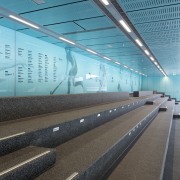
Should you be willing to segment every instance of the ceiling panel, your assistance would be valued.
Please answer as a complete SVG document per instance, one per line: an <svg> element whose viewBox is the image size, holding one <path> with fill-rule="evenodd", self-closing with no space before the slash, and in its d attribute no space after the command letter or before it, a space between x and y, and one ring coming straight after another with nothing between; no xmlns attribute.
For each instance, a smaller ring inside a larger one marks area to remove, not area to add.
<svg viewBox="0 0 180 180"><path fill-rule="evenodd" d="M77 40L81 41L79 40L95 39L100 39L108 37L112 37L121 35L121 33L116 29L118 28L114 28L114 27L110 29L95 30L90 32L85 31L81 33L80 33L65 35L69 38L73 39L77 41Z"/></svg>
<svg viewBox="0 0 180 180"><path fill-rule="evenodd" d="M76 0L44 0L45 2L44 4L38 5L33 1L31 0L16 0L18 1L10 0L0 0L0 6L1 6L7 9L12 10L14 11L12 12L19 13L27 13L31 11L36 11L40 9L50 8L51 7L56 6L60 6L72 3L75 3L81 1L79 0L80 1ZM84 1L88 1L86 0L84 0ZM81 0L82 2L83 0Z"/></svg>
<svg viewBox="0 0 180 180"><path fill-rule="evenodd" d="M66 22L68 23L64 23L52 25L46 26L47 28L53 30L53 31L61 34L66 33L81 31L84 29L82 28L76 24L72 22Z"/></svg>
<svg viewBox="0 0 180 180"><path fill-rule="evenodd" d="M103 14L95 8L93 4L87 1L82 2L76 3L75 3L63 6L53 7L55 8L49 8L37 11L32 12L30 13L22 14L22 16L28 19L31 19L32 21L42 25L53 24L62 22L73 21L81 19L94 17L98 16L102 16Z"/></svg>
<svg viewBox="0 0 180 180"><path fill-rule="evenodd" d="M77 23L81 26L87 30L101 28L110 27L114 26L112 22L110 22L110 20L106 17L96 17L98 18L93 18L84 20L76 21L76 23Z"/></svg>

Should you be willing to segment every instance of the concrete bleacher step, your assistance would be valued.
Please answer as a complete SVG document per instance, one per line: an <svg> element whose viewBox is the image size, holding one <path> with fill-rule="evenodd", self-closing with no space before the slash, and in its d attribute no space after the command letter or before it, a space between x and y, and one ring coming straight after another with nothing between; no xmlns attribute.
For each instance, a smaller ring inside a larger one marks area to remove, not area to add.
<svg viewBox="0 0 180 180"><path fill-rule="evenodd" d="M167 101L167 98L160 98L155 101L154 105L150 106L145 105L134 110L100 126L77 137L67 142L56 147L57 155L56 165L36 178L40 180L47 180L51 179L55 180L76 179L88 180L97 179L108 169L110 164L118 157L119 157L134 139L158 113L160 107L163 103Z"/></svg>
<svg viewBox="0 0 180 180"><path fill-rule="evenodd" d="M161 106L159 110L160 111L167 111L167 106Z"/></svg>
<svg viewBox="0 0 180 180"><path fill-rule="evenodd" d="M170 133L173 115L173 111L175 103L175 101L168 101L166 104L168 108L169 109L165 112L159 112L159 113L146 130L138 140L133 147L119 164L109 176L107 179L110 180L120 180L118 179L127 180L143 180L147 179L152 180L158 180L163 178L163 174L164 170L165 162L169 140Z"/></svg>
<svg viewBox="0 0 180 180"><path fill-rule="evenodd" d="M172 124L170 138L169 142L167 155L166 160L164 173L163 178L163 180L179 180L180 176L180 170L179 172L180 162L180 118L175 118L174 120L173 118Z"/></svg>
<svg viewBox="0 0 180 180"><path fill-rule="evenodd" d="M55 162L56 157L55 150L51 149L30 146L9 154L2 157L0 157L0 179L3 180L11 180L9 179L16 180L27 180L35 178L37 176L51 167Z"/></svg>
<svg viewBox="0 0 180 180"><path fill-rule="evenodd" d="M111 103L78 109L64 112L59 112L43 115L15 120L0 123L0 156L27 146L32 145L48 147L53 147L81 134L119 116L128 112L145 104L146 100L152 100L157 99L161 95L156 95L152 96L135 98L132 98L129 100Z"/></svg>
<svg viewBox="0 0 180 180"><path fill-rule="evenodd" d="M175 109L173 115L174 118L180 118L180 105L178 103L175 107Z"/></svg>

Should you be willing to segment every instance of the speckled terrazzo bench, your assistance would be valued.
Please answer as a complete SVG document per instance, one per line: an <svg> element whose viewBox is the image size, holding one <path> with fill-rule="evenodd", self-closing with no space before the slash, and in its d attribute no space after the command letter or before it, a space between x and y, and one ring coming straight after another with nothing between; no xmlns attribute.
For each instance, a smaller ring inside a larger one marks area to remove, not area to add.
<svg viewBox="0 0 180 180"><path fill-rule="evenodd" d="M114 160L118 158L131 143L134 139L147 125L158 113L160 105L166 102L168 98L158 98L152 107L146 105L130 112L102 125L67 142L61 145L56 147L57 154L57 158L56 163L53 167L38 177L37 180L47 180L51 179L56 180L60 179L64 180L70 178L68 179L92 180L99 179L109 168L114 161Z"/></svg>
<svg viewBox="0 0 180 180"><path fill-rule="evenodd" d="M3 180L28 180L33 179L40 174L48 169L55 163L56 157L55 150L51 149L42 148L29 146L20 150L7 155L0 158L0 179Z"/></svg>
<svg viewBox="0 0 180 180"><path fill-rule="evenodd" d="M102 104L110 102L115 102L129 99L129 93L127 92L115 92L111 93L92 93L82 94L60 95L39 96L23 97L14 97L0 98L0 122L10 120L39 115L44 114L61 111L79 108L96 105L98 104Z"/></svg>
<svg viewBox="0 0 180 180"><path fill-rule="evenodd" d="M0 156L19 149L30 145L34 145L44 147L53 147L57 145L61 144L81 134L105 123L119 116L139 107L144 105L147 100L153 99L157 99L161 95L154 95L152 96L146 97L132 98L128 100L105 104L92 107L83 108L64 112L60 112L27 118L3 122L0 123Z"/></svg>
<svg viewBox="0 0 180 180"><path fill-rule="evenodd" d="M161 112L160 112L151 124L144 133L139 139L134 146L128 153L111 174L108 179L109 180L121 179L130 180L134 179L143 180L147 179L152 180L158 180L163 179L163 175L168 144L169 142L169 138L171 127L173 115L173 111L175 103L175 101L170 101L172 102L167 101L166 105L167 107L167 111Z"/></svg>
<svg viewBox="0 0 180 180"><path fill-rule="evenodd" d="M162 99L155 95L154 96L137 98L132 98L128 100L111 103L100 105L94 107L90 107L82 109L76 109L71 115L70 111L66 112L56 113L28 118L3 122L0 123L0 134L7 133L7 134L12 131L28 129L29 132L22 132L18 134L4 137L1 136L0 141L0 147L1 155L6 154L0 158L1 165L0 178L9 179L9 178L14 179L22 180L29 179L33 179L40 174L49 168L54 164L56 156L55 154L55 150L51 149L42 148L27 146L31 144L43 146L45 147L53 144L53 147L56 143L60 144L58 140L63 141L67 138L72 138L71 133L75 133L73 135L77 136L77 132L83 133L88 130L98 126L105 122L105 118L107 115L106 123L109 120L127 112L131 111L135 108L139 107L145 104L148 99L156 99L157 105ZM68 118L59 126L49 126L54 123L56 124L60 116ZM82 119L69 120L73 117L76 116L80 117L85 114L90 116L85 117L83 122ZM7 155L7 150L15 151ZM38 126L35 128L35 123L36 121ZM58 156L62 154L59 152ZM92 113L96 113L93 116ZM43 128L44 126L49 128ZM16 152L17 149L21 149ZM54 121L52 124L52 120Z"/></svg>

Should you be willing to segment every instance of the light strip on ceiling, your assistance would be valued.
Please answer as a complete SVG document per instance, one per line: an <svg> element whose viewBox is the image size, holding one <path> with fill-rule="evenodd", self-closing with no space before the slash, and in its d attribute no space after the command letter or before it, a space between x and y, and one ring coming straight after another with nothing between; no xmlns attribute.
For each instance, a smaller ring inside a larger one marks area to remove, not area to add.
<svg viewBox="0 0 180 180"><path fill-rule="evenodd" d="M75 45L75 43L65 38L61 37L58 38L73 45Z"/></svg>
<svg viewBox="0 0 180 180"><path fill-rule="evenodd" d="M150 54L148 50L144 50L144 51L147 55L151 55Z"/></svg>
<svg viewBox="0 0 180 180"><path fill-rule="evenodd" d="M143 50L146 55L147 55L150 60L154 62L156 60L151 56L151 52L147 46L147 45L142 43L141 41L143 41L141 37L137 33L132 30L134 28L132 27L131 29L131 25L128 24L129 20L128 18L124 17L124 13L122 9L121 11L116 6L116 1L111 1L111 3L109 3L109 6L105 6L106 10L110 13L108 13L100 7L102 6L98 3L98 0L94 0L94 1L111 20L112 18L108 15L110 14L115 20L121 24L122 28L119 28L122 30L123 27L129 34L126 33L126 35L131 37L130 39L139 46L141 50ZM112 20L113 22L115 21L113 20ZM123 8L119 8L121 9ZM145 49L146 48L148 49Z"/></svg>
<svg viewBox="0 0 180 180"><path fill-rule="evenodd" d="M141 48L143 45L140 41L139 39L135 39L136 42Z"/></svg>
<svg viewBox="0 0 180 180"><path fill-rule="evenodd" d="M105 59L111 61L111 59L107 57L102 57Z"/></svg>
<svg viewBox="0 0 180 180"><path fill-rule="evenodd" d="M86 49L87 51L93 53L94 54L98 54L94 51L89 49Z"/></svg>
<svg viewBox="0 0 180 180"><path fill-rule="evenodd" d="M154 58L152 57L149 58L153 61L154 61Z"/></svg>
<svg viewBox="0 0 180 180"><path fill-rule="evenodd" d="M137 71L125 65L124 65L117 61L102 55L92 50L87 48L87 47L80 44L74 42L70 40L65 38L66 37L61 36L61 34L57 34L57 33L50 30L42 26L38 26L32 23L28 22L28 20L21 19L20 17L14 15L10 15L14 13L10 11L3 8L4 11L8 13L7 17L6 14L4 16L17 21L26 25L34 28L41 32L46 34L49 35L49 36L57 39L57 38L67 43L74 45L78 48L83 49L81 50L85 50L102 58L113 62L117 64L133 71L140 74L145 75L141 73L140 73ZM130 28L126 25L126 24L122 19L121 23L127 31L131 32Z"/></svg>
<svg viewBox="0 0 180 180"><path fill-rule="evenodd" d="M39 27L29 22L17 17L13 15L9 15L9 17L15 20L27 25L36 29L39 29Z"/></svg>
<svg viewBox="0 0 180 180"><path fill-rule="evenodd" d="M109 4L108 0L100 0L102 1L104 5L109 5Z"/></svg>
<svg viewBox="0 0 180 180"><path fill-rule="evenodd" d="M127 24L126 24L124 20L121 20L119 21L120 23L126 31L130 33L131 31L131 30Z"/></svg>

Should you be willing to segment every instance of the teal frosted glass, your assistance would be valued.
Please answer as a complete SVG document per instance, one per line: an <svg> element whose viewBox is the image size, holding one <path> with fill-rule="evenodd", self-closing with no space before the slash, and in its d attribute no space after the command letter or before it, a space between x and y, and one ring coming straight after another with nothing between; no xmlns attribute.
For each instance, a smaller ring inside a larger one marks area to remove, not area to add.
<svg viewBox="0 0 180 180"><path fill-rule="evenodd" d="M0 60L0 96L28 96L41 95L64 94L89 93L104 92L119 92L124 91L133 92L141 89L141 76L119 66L108 63L104 60L99 61L83 55L73 52L72 48L62 48L60 47L41 40L9 29L4 27L0 26L0 33L1 40L0 45L1 49Z"/></svg>

